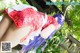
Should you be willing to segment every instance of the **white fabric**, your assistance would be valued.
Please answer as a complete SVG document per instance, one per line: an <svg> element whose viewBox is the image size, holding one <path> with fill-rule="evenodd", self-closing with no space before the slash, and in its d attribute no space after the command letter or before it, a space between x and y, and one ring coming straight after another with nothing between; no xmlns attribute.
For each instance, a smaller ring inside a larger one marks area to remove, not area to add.
<svg viewBox="0 0 80 53"><path fill-rule="evenodd" d="M0 23L1 21L3 17L4 16L0 16Z"/></svg>
<svg viewBox="0 0 80 53"><path fill-rule="evenodd" d="M23 4L18 4L20 5L16 5L10 8L8 8L8 13L12 12L13 10L20 11L26 8L32 8L37 11L38 10L34 7L29 5Z"/></svg>
<svg viewBox="0 0 80 53"><path fill-rule="evenodd" d="M45 24L47 21L47 15L45 13L45 19L43 15L42 14L43 22L42 27L35 31L31 33L30 34L24 42L23 42L19 44L28 45L31 38L32 41L33 40L34 40L35 35L36 36L40 36L39 35L41 32L42 28Z"/></svg>

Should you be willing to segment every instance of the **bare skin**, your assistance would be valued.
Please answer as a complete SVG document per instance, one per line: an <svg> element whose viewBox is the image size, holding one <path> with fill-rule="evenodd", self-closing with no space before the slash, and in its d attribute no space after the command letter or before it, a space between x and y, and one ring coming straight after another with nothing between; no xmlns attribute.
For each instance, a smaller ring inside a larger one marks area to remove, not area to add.
<svg viewBox="0 0 80 53"><path fill-rule="evenodd" d="M25 36L29 34L27 33L29 33L31 29L30 28L32 27L28 26L20 28L17 28L13 22L12 24L12 21L8 16L7 14L6 17L5 15L3 19L0 23L0 39L1 37L0 42L3 41L8 41L12 43L12 48L19 44L21 39ZM1 53L3 52L0 51L0 52ZM1 44L0 46L1 47ZM1 50L1 48L0 49Z"/></svg>
<svg viewBox="0 0 80 53"><path fill-rule="evenodd" d="M30 31L30 26L19 28L16 27L14 23L9 27L9 28L2 38L1 41L8 41L12 42L12 47L13 47L19 44L21 39L22 38L27 35L28 35L28 34Z"/></svg>
<svg viewBox="0 0 80 53"><path fill-rule="evenodd" d="M4 34L9 27L11 25L12 21L9 17L8 15L5 15L0 23L0 40Z"/></svg>

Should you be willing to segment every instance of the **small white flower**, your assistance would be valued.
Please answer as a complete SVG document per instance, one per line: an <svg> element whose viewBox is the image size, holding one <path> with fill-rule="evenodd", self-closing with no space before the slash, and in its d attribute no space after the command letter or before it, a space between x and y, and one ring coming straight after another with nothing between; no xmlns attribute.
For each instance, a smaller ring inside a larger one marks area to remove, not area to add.
<svg viewBox="0 0 80 53"><path fill-rule="evenodd" d="M52 2L56 2L58 0L51 0Z"/></svg>
<svg viewBox="0 0 80 53"><path fill-rule="evenodd" d="M36 51L32 50L27 53L36 53Z"/></svg>
<svg viewBox="0 0 80 53"><path fill-rule="evenodd" d="M16 0L2 0L7 4L11 4L9 3L16 4Z"/></svg>
<svg viewBox="0 0 80 53"><path fill-rule="evenodd" d="M16 0L1 0L6 4L6 8L7 8L11 5L9 4L13 5L16 5Z"/></svg>

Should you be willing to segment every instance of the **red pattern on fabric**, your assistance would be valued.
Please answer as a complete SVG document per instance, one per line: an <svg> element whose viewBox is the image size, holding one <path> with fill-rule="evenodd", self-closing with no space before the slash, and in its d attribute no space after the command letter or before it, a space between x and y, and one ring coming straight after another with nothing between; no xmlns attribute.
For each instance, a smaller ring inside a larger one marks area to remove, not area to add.
<svg viewBox="0 0 80 53"><path fill-rule="evenodd" d="M47 27L48 25L53 24L55 25L55 28L58 24L54 17L50 16L48 16L47 22L45 24L42 28L43 29Z"/></svg>
<svg viewBox="0 0 80 53"><path fill-rule="evenodd" d="M23 9L22 11L15 11L15 10L9 13L8 13L11 18L14 22L18 28L29 25L33 26L34 30L36 30L40 28L41 26L42 28L43 20L42 16L44 16L38 13L34 10L31 8L25 8L27 9Z"/></svg>
<svg viewBox="0 0 80 53"><path fill-rule="evenodd" d="M31 33L32 32L34 31L32 30L30 31L29 32L29 33L20 40L20 42L24 42Z"/></svg>
<svg viewBox="0 0 80 53"><path fill-rule="evenodd" d="M54 17L50 16L48 16L47 20L44 26L42 27L42 26L43 24L44 19L43 21L44 18L45 20L45 14L34 10L35 9L30 8L26 8L26 9L21 10L23 11L18 11L14 10L11 12L9 14L7 9L6 11L10 17L14 22L15 24L18 28L30 25L32 27L30 32L27 34L29 35L27 35L21 39L21 42L25 41L28 36L29 36L32 31L33 33L33 31L38 29L41 28L43 29L47 27L48 25L53 24L56 26L58 25L58 24ZM43 17L42 18L42 16L43 16Z"/></svg>

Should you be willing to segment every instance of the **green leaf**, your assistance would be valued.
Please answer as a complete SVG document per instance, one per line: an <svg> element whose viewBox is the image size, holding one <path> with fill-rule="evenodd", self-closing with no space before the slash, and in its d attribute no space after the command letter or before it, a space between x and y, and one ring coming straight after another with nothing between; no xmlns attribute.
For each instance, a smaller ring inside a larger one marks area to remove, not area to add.
<svg viewBox="0 0 80 53"><path fill-rule="evenodd" d="M4 2L2 1L0 1L0 11L2 11L6 6Z"/></svg>
<svg viewBox="0 0 80 53"><path fill-rule="evenodd" d="M37 49L36 53L41 53L41 49Z"/></svg>

